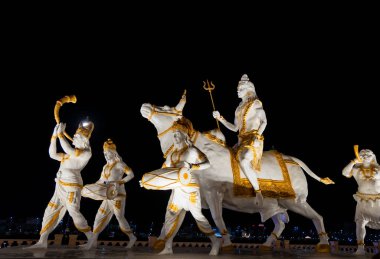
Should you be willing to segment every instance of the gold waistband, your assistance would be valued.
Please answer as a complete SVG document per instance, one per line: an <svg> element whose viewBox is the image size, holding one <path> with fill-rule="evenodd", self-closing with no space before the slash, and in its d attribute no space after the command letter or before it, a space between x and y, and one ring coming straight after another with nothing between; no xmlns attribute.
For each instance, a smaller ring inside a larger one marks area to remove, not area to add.
<svg viewBox="0 0 380 259"><path fill-rule="evenodd" d="M59 180L59 184L63 185L64 186L76 187L83 188L83 185L76 183L72 183L64 182L61 180Z"/></svg>

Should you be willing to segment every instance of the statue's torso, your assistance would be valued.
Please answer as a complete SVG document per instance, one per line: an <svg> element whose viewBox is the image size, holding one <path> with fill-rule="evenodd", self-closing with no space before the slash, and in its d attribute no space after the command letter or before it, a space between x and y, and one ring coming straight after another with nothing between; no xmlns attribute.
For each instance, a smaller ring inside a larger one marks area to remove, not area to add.
<svg viewBox="0 0 380 259"><path fill-rule="evenodd" d="M86 154L72 155L70 156L66 154L61 162L61 164L58 172L57 173L57 178L63 181L67 182L78 183L82 184L83 182L81 175L81 173L82 169L86 166L91 156L85 155Z"/></svg>
<svg viewBox="0 0 380 259"><path fill-rule="evenodd" d="M358 184L358 192L362 193L371 194L379 194L380 192L380 171L378 166L375 166L365 167L361 165L357 167L356 167L353 175Z"/></svg>
<svg viewBox="0 0 380 259"><path fill-rule="evenodd" d="M261 124L261 111L263 110L261 104L259 107L255 104L254 106L255 102L260 102L257 98L256 100L252 100L242 101L237 108L235 112L235 125L238 126L239 132L241 133L250 132L248 131L258 130Z"/></svg>

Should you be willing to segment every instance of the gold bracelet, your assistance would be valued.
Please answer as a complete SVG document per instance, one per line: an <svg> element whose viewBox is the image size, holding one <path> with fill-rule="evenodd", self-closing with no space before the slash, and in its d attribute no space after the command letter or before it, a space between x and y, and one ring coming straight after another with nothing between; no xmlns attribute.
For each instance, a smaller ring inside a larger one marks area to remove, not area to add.
<svg viewBox="0 0 380 259"><path fill-rule="evenodd" d="M58 135L52 135L51 140L52 141L56 140L57 136Z"/></svg>
<svg viewBox="0 0 380 259"><path fill-rule="evenodd" d="M64 134L63 133L60 133L58 134L58 138L61 138L59 139L64 138Z"/></svg>
<svg viewBox="0 0 380 259"><path fill-rule="evenodd" d="M255 190L255 193L261 193L261 189L257 189L259 190Z"/></svg>

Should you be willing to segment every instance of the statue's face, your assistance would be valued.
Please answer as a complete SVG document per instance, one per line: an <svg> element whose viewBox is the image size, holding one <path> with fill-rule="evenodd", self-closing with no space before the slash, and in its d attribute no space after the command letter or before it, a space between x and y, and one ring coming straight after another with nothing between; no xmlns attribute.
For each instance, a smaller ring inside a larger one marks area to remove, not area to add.
<svg viewBox="0 0 380 259"><path fill-rule="evenodd" d="M115 157L115 154L112 152L108 150L106 151L104 151L104 155L106 160L108 161L112 161Z"/></svg>
<svg viewBox="0 0 380 259"><path fill-rule="evenodd" d="M185 136L184 135L181 131L178 130L174 130L176 131L173 131L173 135L174 141L175 144L179 144L183 142L185 140Z"/></svg>
<svg viewBox="0 0 380 259"><path fill-rule="evenodd" d="M242 97L246 96L249 91L249 89L246 85L242 84L238 86L237 89L237 93L239 98L244 98Z"/></svg>
<svg viewBox="0 0 380 259"><path fill-rule="evenodd" d="M359 154L361 159L364 161L362 162L370 163L372 162L375 156L373 152L371 150L365 149L363 150L361 150Z"/></svg>
<svg viewBox="0 0 380 259"><path fill-rule="evenodd" d="M73 144L76 148L80 148L80 149L84 148L85 143L84 136L81 136L83 135L77 133L77 134L74 135L73 140Z"/></svg>

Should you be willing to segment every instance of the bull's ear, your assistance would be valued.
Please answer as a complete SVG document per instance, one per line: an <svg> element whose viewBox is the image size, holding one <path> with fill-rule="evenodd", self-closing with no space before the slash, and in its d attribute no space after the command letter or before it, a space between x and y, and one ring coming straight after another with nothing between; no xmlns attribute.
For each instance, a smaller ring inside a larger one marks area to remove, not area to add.
<svg viewBox="0 0 380 259"><path fill-rule="evenodd" d="M184 107L186 103L186 89L185 89L183 94L182 97L179 102L176 106L175 109L180 112L182 113Z"/></svg>

